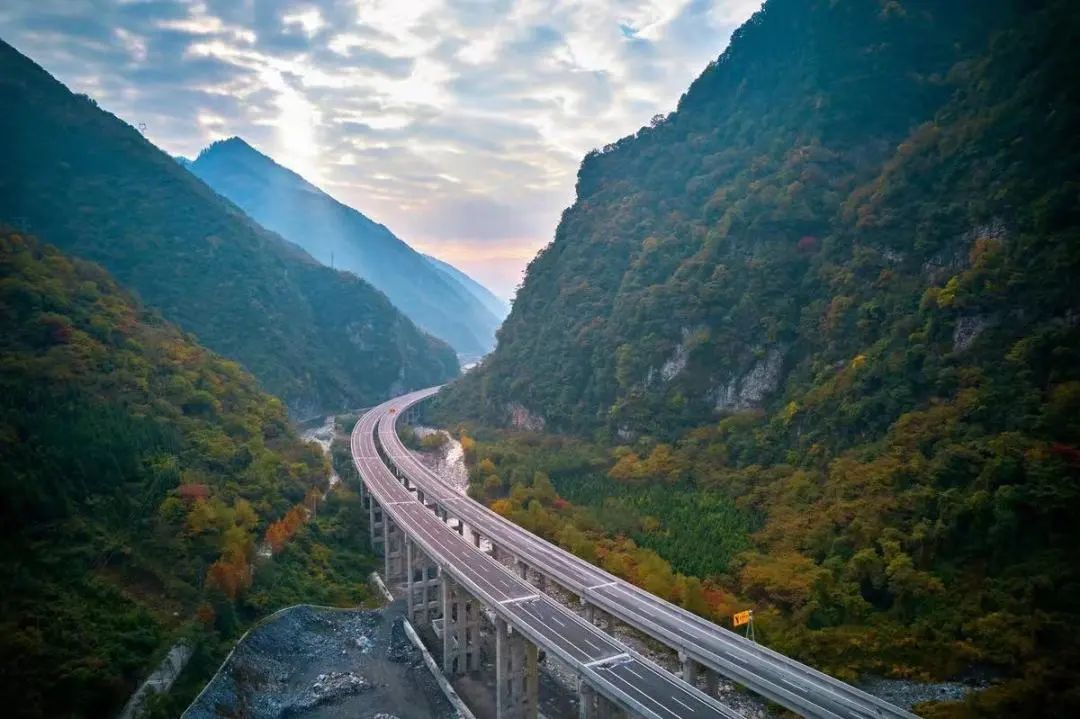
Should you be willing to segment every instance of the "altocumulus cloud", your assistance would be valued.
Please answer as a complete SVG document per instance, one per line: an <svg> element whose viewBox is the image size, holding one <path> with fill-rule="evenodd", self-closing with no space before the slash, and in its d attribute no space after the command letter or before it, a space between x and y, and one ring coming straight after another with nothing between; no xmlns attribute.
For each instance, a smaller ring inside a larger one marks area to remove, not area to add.
<svg viewBox="0 0 1080 719"><path fill-rule="evenodd" d="M551 237L560 212L573 200L574 175L583 153L635 131L653 115L671 110L691 80L725 48L731 32L760 6L760 0L567 0L401 0L301 2L293 0L100 0L9 0L0 7L0 35L76 90L90 94L111 111L138 126L165 151L190 156L214 139L238 134L342 200L389 226L412 245L460 265L504 295L510 295L525 264Z"/></svg>

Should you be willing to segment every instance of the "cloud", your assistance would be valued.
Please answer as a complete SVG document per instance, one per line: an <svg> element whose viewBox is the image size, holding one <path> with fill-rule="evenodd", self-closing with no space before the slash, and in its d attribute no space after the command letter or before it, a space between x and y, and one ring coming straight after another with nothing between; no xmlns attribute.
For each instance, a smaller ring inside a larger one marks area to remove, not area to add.
<svg viewBox="0 0 1080 719"><path fill-rule="evenodd" d="M528 259L552 238L560 213L572 200L576 170L584 153L635 131L655 114L672 110L689 83L723 50L733 29L759 7L759 0L408 0L259 0L133 0L20 0L0 6L0 34L75 90L93 95L104 107L144 129L149 138L168 152L191 156L212 140L236 133L426 251L466 267L505 294L513 290Z"/></svg>

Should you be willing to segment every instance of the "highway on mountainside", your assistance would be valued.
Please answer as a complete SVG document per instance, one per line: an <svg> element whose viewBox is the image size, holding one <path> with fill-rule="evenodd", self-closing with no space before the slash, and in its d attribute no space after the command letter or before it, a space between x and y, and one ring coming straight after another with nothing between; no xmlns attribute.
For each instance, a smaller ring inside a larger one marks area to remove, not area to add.
<svg viewBox="0 0 1080 719"><path fill-rule="evenodd" d="M490 557L476 549L421 502L401 484L379 456L375 435L376 423L396 406L392 400L369 411L359 419L350 438L354 462L366 487L387 518L391 519L422 551L466 591L543 650L563 661L596 691L634 713L653 719L737 719L740 715L632 651L536 589Z"/></svg>
<svg viewBox="0 0 1080 719"><path fill-rule="evenodd" d="M536 536L448 486L405 447L396 433L396 421L406 409L438 392L437 387L406 394L381 406L378 433L381 447L392 464L432 501L522 562L578 595L579 597L680 652L686 658L727 677L802 716L835 719L918 719L914 714L736 634L653 595Z"/></svg>

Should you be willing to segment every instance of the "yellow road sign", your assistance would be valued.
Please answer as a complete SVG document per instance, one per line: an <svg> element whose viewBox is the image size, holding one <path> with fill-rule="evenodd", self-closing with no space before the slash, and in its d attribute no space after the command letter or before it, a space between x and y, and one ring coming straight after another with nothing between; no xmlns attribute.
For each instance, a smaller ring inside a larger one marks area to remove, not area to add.
<svg viewBox="0 0 1080 719"><path fill-rule="evenodd" d="M752 610L747 610L745 611L739 612L733 615L733 626L737 628L746 624L750 623L752 615Z"/></svg>

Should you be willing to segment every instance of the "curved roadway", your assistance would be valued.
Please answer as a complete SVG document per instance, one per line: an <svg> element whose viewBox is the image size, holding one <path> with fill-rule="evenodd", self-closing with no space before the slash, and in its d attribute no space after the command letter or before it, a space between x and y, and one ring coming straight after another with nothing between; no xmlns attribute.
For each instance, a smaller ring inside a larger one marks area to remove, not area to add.
<svg viewBox="0 0 1080 719"><path fill-rule="evenodd" d="M739 719L740 715L632 651L544 594L474 547L415 498L389 470L378 453L375 437L376 423L395 408L395 400L370 410L359 419L350 438L354 463L367 489L388 517L434 561L472 596L483 603L534 643L565 663L585 679L595 690L625 708L651 719Z"/></svg>
<svg viewBox="0 0 1080 719"><path fill-rule="evenodd" d="M380 443L390 461L433 501L533 568L626 623L679 650L699 664L733 680L803 716L830 719L918 719L916 715L723 628L647 592L530 533L445 484L441 478L417 460L398 437L395 425L404 410L438 392L437 386L401 396L382 406L378 432Z"/></svg>

